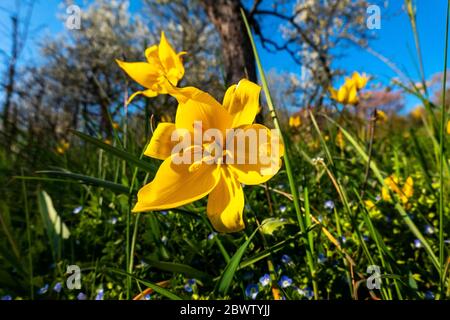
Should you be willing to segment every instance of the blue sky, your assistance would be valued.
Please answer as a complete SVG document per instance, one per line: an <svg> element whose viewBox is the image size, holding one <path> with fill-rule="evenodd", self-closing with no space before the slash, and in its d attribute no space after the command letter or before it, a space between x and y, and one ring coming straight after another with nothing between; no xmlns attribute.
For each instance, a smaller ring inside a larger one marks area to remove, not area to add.
<svg viewBox="0 0 450 320"><path fill-rule="evenodd" d="M407 15L401 9L404 0L390 0L387 9L382 8L381 15L381 30L375 30L376 40L371 42L371 47L387 57L417 82L420 78L417 69L417 61L413 35ZM417 0L417 22L423 57L425 73L427 78L443 70L443 53L445 33L445 20L446 0ZM37 41L49 35L53 35L63 31L64 27L62 22L57 18L57 14L64 13L63 7L60 6L61 0L37 0L33 14L32 29L24 56L26 60L35 59L34 55ZM349 48L344 51L345 56L337 61L333 66L346 70L350 73L354 70L365 72L372 75L379 81L387 83L395 74L383 63L362 49L354 48ZM266 70L274 68L280 71L299 73L300 67L293 62L289 55L282 53L272 54L259 47L263 65ZM2 34L9 25L9 20L3 8L11 9L14 4L13 0L9 0L5 3L0 1L0 30ZM140 0L132 1L130 7L132 12L138 11L141 5ZM9 42L1 40L0 49L9 51ZM417 102L411 98L406 98L407 108L411 108ZM275 25L275 21L268 20L267 23ZM82 5L83 1L75 1L74 2ZM265 4L271 1L265 0Z"/></svg>

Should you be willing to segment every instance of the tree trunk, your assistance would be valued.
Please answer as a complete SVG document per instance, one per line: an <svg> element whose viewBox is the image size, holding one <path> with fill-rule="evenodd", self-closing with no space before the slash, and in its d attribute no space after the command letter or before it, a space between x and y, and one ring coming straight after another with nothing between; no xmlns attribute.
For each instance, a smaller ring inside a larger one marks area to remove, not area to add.
<svg viewBox="0 0 450 320"><path fill-rule="evenodd" d="M222 44L222 53L225 70L225 81L227 86L236 83L243 78L247 78L253 82L257 82L255 61L250 41L248 37L243 19L240 12L241 4L240 0L200 0L210 20L215 26L220 35Z"/></svg>

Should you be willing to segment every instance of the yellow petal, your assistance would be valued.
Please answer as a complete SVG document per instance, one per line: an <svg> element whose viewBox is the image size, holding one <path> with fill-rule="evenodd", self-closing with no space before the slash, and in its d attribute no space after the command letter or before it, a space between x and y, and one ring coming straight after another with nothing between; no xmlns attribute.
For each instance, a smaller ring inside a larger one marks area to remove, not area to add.
<svg viewBox="0 0 450 320"><path fill-rule="evenodd" d="M154 89L153 86L158 83L158 79L160 75L159 71L157 67L146 62L127 62L116 60L118 64L133 80L137 82L144 87L150 89Z"/></svg>
<svg viewBox="0 0 450 320"><path fill-rule="evenodd" d="M335 89L331 87L329 89L330 95L333 100L338 101L338 91Z"/></svg>
<svg viewBox="0 0 450 320"><path fill-rule="evenodd" d="M148 63L155 66L156 67L160 68L162 70L163 68L159 57L158 50L158 45L153 45L145 50L145 55Z"/></svg>
<svg viewBox="0 0 450 320"><path fill-rule="evenodd" d="M447 134L449 134L450 136L450 119L447 123Z"/></svg>
<svg viewBox="0 0 450 320"><path fill-rule="evenodd" d="M186 129L193 132L195 122L201 122L203 131L210 129L217 129L225 133L226 128L231 128L232 118L222 106L212 97L208 94L198 89L191 87L187 88L187 90L177 90L170 92L178 92L177 100L185 102L180 102L176 114L176 120L175 118L176 127Z"/></svg>
<svg viewBox="0 0 450 320"><path fill-rule="evenodd" d="M344 85L340 87L338 92L337 95L337 101L341 103L346 104L346 103L348 99L348 90L346 86Z"/></svg>
<svg viewBox="0 0 450 320"><path fill-rule="evenodd" d="M208 197L207 214L214 228L215 229L220 232L236 232L242 230L245 226L243 220L244 196L242 187L225 165L221 170L221 177L218 183Z"/></svg>
<svg viewBox="0 0 450 320"><path fill-rule="evenodd" d="M358 90L363 89L366 85L368 81L368 77L365 74L361 75L357 72L354 72L352 76L353 83L354 83Z"/></svg>
<svg viewBox="0 0 450 320"><path fill-rule="evenodd" d="M172 141L171 137L176 128L174 123L159 123L151 138L150 142L147 147L144 153L146 156L162 160L164 160L169 157L172 153L173 148L174 148L178 141Z"/></svg>
<svg viewBox="0 0 450 320"><path fill-rule="evenodd" d="M406 198L410 198L412 197L414 192L413 185L413 181L412 177L408 177L402 189L403 194Z"/></svg>
<svg viewBox="0 0 450 320"><path fill-rule="evenodd" d="M184 67L180 55L178 55L169 43L163 31L161 35L160 43L158 48L158 52L161 63L165 70L167 79L170 81L173 86L176 86L179 80L183 77L184 73Z"/></svg>
<svg viewBox="0 0 450 320"><path fill-rule="evenodd" d="M140 189L138 193L138 199L137 203L133 209L133 212L137 212L175 208L202 198L212 191L219 181L220 175L220 168L216 165L209 165L201 162L193 171L190 164L176 164L172 161L174 154L172 156L164 160L157 172L153 181Z"/></svg>
<svg viewBox="0 0 450 320"><path fill-rule="evenodd" d="M227 143L228 151L228 156L226 162L230 168L236 175L238 180L243 184L252 185L263 183L267 181L277 173L282 164L281 158L284 153L284 147L281 140L274 130L275 135L265 126L258 124L254 124L235 129L234 140L234 146L231 148Z"/></svg>
<svg viewBox="0 0 450 320"><path fill-rule="evenodd" d="M357 90L355 86L354 86L349 90L348 95L348 104L353 104L353 105L358 103L359 99L358 98Z"/></svg>
<svg viewBox="0 0 450 320"><path fill-rule="evenodd" d="M127 105L131 103L134 98L138 95L144 95L148 97L154 97L158 95L158 92L154 91L150 89L146 89L148 90L138 91L132 94L129 98L126 103Z"/></svg>
<svg viewBox="0 0 450 320"><path fill-rule="evenodd" d="M242 79L237 85L232 85L226 92L223 101L223 105L228 112L233 118L232 128L235 128L244 125L252 124L259 110L259 98L261 87L254 83L246 79Z"/></svg>

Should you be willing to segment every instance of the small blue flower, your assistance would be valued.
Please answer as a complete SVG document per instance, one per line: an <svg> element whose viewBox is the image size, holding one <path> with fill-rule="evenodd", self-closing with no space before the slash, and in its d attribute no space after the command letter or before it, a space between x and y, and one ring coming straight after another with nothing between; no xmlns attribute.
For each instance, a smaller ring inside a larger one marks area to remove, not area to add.
<svg viewBox="0 0 450 320"><path fill-rule="evenodd" d="M318 262L321 264L325 263L327 260L326 256L322 253L319 253L318 256Z"/></svg>
<svg viewBox="0 0 450 320"><path fill-rule="evenodd" d="M378 194L375 198L375 199L377 202L381 200L381 196L379 195Z"/></svg>
<svg viewBox="0 0 450 320"><path fill-rule="evenodd" d="M110 222L113 226L114 225L116 224L118 220L117 217L113 217L109 220L109 224Z"/></svg>
<svg viewBox="0 0 450 320"><path fill-rule="evenodd" d="M161 211L160 213L164 216L166 216L168 213L168 211Z"/></svg>
<svg viewBox="0 0 450 320"><path fill-rule="evenodd" d="M285 205L281 205L279 208L280 212L283 213L286 211L287 207Z"/></svg>
<svg viewBox="0 0 450 320"><path fill-rule="evenodd" d="M287 254L283 254L285 255L282 255L281 259L282 263L287 264L289 264L293 261L292 260Z"/></svg>
<svg viewBox="0 0 450 320"><path fill-rule="evenodd" d="M333 201L331 200L327 200L326 202L325 200L324 207L324 208L330 211L332 211L335 207L335 205Z"/></svg>
<svg viewBox="0 0 450 320"><path fill-rule="evenodd" d="M213 232L209 234L207 238L209 239L207 240L212 240L213 239L217 236L217 232Z"/></svg>
<svg viewBox="0 0 450 320"><path fill-rule="evenodd" d="M434 300L435 298L434 293L431 291L426 291L425 294L425 299L428 300Z"/></svg>
<svg viewBox="0 0 450 320"><path fill-rule="evenodd" d="M146 294L144 297L145 300L151 300L151 295L150 294Z"/></svg>
<svg viewBox="0 0 450 320"><path fill-rule="evenodd" d="M38 290L38 294L41 295L45 294L48 290L49 286L50 285L46 284Z"/></svg>
<svg viewBox="0 0 450 320"><path fill-rule="evenodd" d="M279 284L282 288L286 288L292 285L292 279L287 276L282 276L280 280L279 279Z"/></svg>
<svg viewBox="0 0 450 320"><path fill-rule="evenodd" d="M77 214L78 214L82 211L83 207L81 206L77 206L79 207L74 208L72 212L72 213L76 215Z"/></svg>
<svg viewBox="0 0 450 320"><path fill-rule="evenodd" d="M192 287L187 284L184 285L184 290L189 293L191 293L193 291Z"/></svg>
<svg viewBox="0 0 450 320"><path fill-rule="evenodd" d="M85 294L82 292L81 292L77 295L77 299L80 300L86 300L87 298L86 294Z"/></svg>
<svg viewBox="0 0 450 320"><path fill-rule="evenodd" d="M426 225L425 229L425 233L429 235L430 235L434 234L435 230L433 226L429 225Z"/></svg>
<svg viewBox="0 0 450 320"><path fill-rule="evenodd" d="M345 236L341 236L340 238L339 236L339 240L340 244L345 244L347 240Z"/></svg>
<svg viewBox="0 0 450 320"><path fill-rule="evenodd" d="M196 284L196 279L189 279L187 283L188 283L188 285L192 286Z"/></svg>
<svg viewBox="0 0 450 320"><path fill-rule="evenodd" d="M365 235L364 234L363 239L366 243L367 242L369 241L369 237Z"/></svg>
<svg viewBox="0 0 450 320"><path fill-rule="evenodd" d="M97 294L95 298L95 300L103 300L104 295L104 291L103 289L99 289L97 292Z"/></svg>
<svg viewBox="0 0 450 320"><path fill-rule="evenodd" d="M245 295L253 300L255 300L259 292L259 288L257 284L250 284L246 287L245 291Z"/></svg>
<svg viewBox="0 0 450 320"><path fill-rule="evenodd" d="M54 287L53 290L54 291L58 293L60 293L62 289L62 285L61 282L57 282Z"/></svg>
<svg viewBox="0 0 450 320"><path fill-rule="evenodd" d="M264 287L270 284L271 281L270 276L269 274L264 274L259 280L260 284Z"/></svg>
<svg viewBox="0 0 450 320"><path fill-rule="evenodd" d="M419 239L415 239L414 242L414 247L417 248L421 248L422 246L422 244L420 240Z"/></svg>
<svg viewBox="0 0 450 320"><path fill-rule="evenodd" d="M6 296L2 296L1 299L3 301L8 301L12 300L12 297L9 295L4 295Z"/></svg>

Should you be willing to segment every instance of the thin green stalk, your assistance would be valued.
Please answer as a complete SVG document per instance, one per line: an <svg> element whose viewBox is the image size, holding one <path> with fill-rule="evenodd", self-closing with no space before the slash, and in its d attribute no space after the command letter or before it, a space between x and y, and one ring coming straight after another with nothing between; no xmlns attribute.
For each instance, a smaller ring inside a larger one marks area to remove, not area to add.
<svg viewBox="0 0 450 320"><path fill-rule="evenodd" d="M440 157L439 166L440 184L439 207L439 249L440 275L440 292L441 298L445 298L445 294L444 283L445 279L444 272L444 233L443 229L444 227L444 207L445 209L444 194L445 190L444 185L444 163L446 160L444 154L445 139L446 107L446 91L447 69L448 44L450 1L448 0L447 7L445 41L444 60L444 70L442 88L442 108L441 113L440 136Z"/></svg>
<svg viewBox="0 0 450 320"><path fill-rule="evenodd" d="M33 277L33 265L32 254L31 247L32 249L31 238L30 221L29 210L25 180L22 180L22 189L24 201L26 220L26 229L27 237L28 249L29 271L29 273L30 297L32 301L34 298ZM24 175L23 170L23 168L21 168L21 173L22 177Z"/></svg>
<svg viewBox="0 0 450 320"><path fill-rule="evenodd" d="M284 161L290 187L293 198L294 205L299 225L307 244L307 248L309 248L309 239L306 233L305 221L301 213L298 190L294 178L291 162L290 152L287 141L284 136L280 126L279 122L272 100L266 79L264 71L262 67L258 52L255 45L251 30L243 9L241 7L241 13L246 27L253 51L258 70L261 80L267 103L270 113L272 119L281 139L281 140L285 147ZM307 260L314 287L315 279L315 273L313 259L309 249L307 249ZM315 299L318 299L318 292L314 292Z"/></svg>

